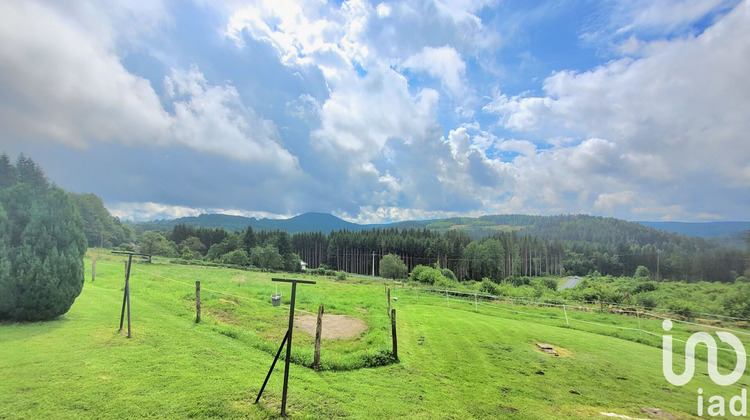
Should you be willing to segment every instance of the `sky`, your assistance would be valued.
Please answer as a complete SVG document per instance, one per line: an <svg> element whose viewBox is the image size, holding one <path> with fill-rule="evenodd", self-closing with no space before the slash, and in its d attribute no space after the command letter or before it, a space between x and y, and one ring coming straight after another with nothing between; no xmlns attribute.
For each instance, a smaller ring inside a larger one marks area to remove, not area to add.
<svg viewBox="0 0 750 420"><path fill-rule="evenodd" d="M374 1L269 0L216 2L211 0L106 2L0 1L0 151L15 156L22 152L39 163L53 182L72 192L98 194L112 214L127 220L149 220L217 213L276 218L312 211L330 213L353 222L366 223L512 213L549 215L579 213L635 220L715 221L750 219L750 4L735 0L628 0L574 1L476 0Z"/></svg>

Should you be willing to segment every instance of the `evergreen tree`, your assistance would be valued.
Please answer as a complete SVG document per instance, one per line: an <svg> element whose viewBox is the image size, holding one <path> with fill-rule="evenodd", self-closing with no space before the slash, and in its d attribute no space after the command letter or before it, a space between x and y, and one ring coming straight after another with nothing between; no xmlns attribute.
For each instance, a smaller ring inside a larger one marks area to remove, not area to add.
<svg viewBox="0 0 750 420"><path fill-rule="evenodd" d="M0 189L7 188L15 184L17 180L16 170L7 154L3 153L0 157Z"/></svg>
<svg viewBox="0 0 750 420"><path fill-rule="evenodd" d="M23 153L18 156L16 163L16 167L17 181L29 185L34 191L43 192L49 188L49 182L40 166L34 162L31 158L25 157Z"/></svg>
<svg viewBox="0 0 750 420"><path fill-rule="evenodd" d="M4 210L0 216L0 301L0 318L18 321L34 321L52 319L67 312L83 288L83 263L82 258L87 246L81 217L64 191L57 188L45 188L46 178L40 179L35 175L30 178L19 177L19 179L31 179L35 184L34 190L24 183L17 184L0 192L0 205ZM29 159L22 163L28 168L39 168ZM40 169L32 171L37 174L43 174Z"/></svg>
<svg viewBox="0 0 750 420"><path fill-rule="evenodd" d="M257 245L257 242L252 226L248 226L245 232L243 239L244 247L246 252L250 253L253 248Z"/></svg>

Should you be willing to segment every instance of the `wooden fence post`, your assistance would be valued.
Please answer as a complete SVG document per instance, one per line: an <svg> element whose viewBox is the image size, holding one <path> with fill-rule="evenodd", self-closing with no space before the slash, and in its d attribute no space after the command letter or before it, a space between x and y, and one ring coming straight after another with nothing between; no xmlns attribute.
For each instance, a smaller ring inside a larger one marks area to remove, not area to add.
<svg viewBox="0 0 750 420"><path fill-rule="evenodd" d="M320 369L320 352L322 333L322 319L324 311L324 305L319 305L316 328L315 344L314 351L314 358L313 369L317 371Z"/></svg>
<svg viewBox="0 0 750 420"><path fill-rule="evenodd" d="M387 291L387 312L390 316L391 312L391 303L390 292L390 288L387 288L386 293Z"/></svg>
<svg viewBox="0 0 750 420"><path fill-rule="evenodd" d="M392 339L393 356L396 361L399 361L398 354L397 338L396 325L396 309L392 309L391 314Z"/></svg>
<svg viewBox="0 0 750 420"><path fill-rule="evenodd" d="M201 317L201 311L200 290L200 281L196 281L195 283L196 303L196 318L195 322L199 324Z"/></svg>
<svg viewBox="0 0 750 420"><path fill-rule="evenodd" d="M97 261L95 257L92 262L91 275L91 281L93 282L95 281L95 277L96 261Z"/></svg>

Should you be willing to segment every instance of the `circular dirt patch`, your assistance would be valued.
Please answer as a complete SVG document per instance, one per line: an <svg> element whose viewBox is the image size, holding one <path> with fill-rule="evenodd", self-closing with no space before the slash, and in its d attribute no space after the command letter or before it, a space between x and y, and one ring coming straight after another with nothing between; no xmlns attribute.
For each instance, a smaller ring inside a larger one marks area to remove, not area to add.
<svg viewBox="0 0 750 420"><path fill-rule="evenodd" d="M338 339L354 337L365 331L367 327L364 321L360 319L351 317L344 315L334 315L324 314L322 321L322 338L327 339ZM316 328L317 316L312 315L301 316L295 317L295 327L296 327L314 337Z"/></svg>

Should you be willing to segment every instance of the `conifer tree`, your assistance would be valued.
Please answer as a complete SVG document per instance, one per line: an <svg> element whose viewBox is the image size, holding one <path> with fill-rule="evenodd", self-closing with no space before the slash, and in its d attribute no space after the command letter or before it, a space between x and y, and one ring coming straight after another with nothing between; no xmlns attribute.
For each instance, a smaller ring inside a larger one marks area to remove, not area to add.
<svg viewBox="0 0 750 420"><path fill-rule="evenodd" d="M67 312L83 288L83 263L82 258L87 246L81 218L68 196L63 190L50 186L40 167L30 159L21 155L17 161L18 183L0 190L0 319L19 321L33 321L53 319Z"/></svg>

